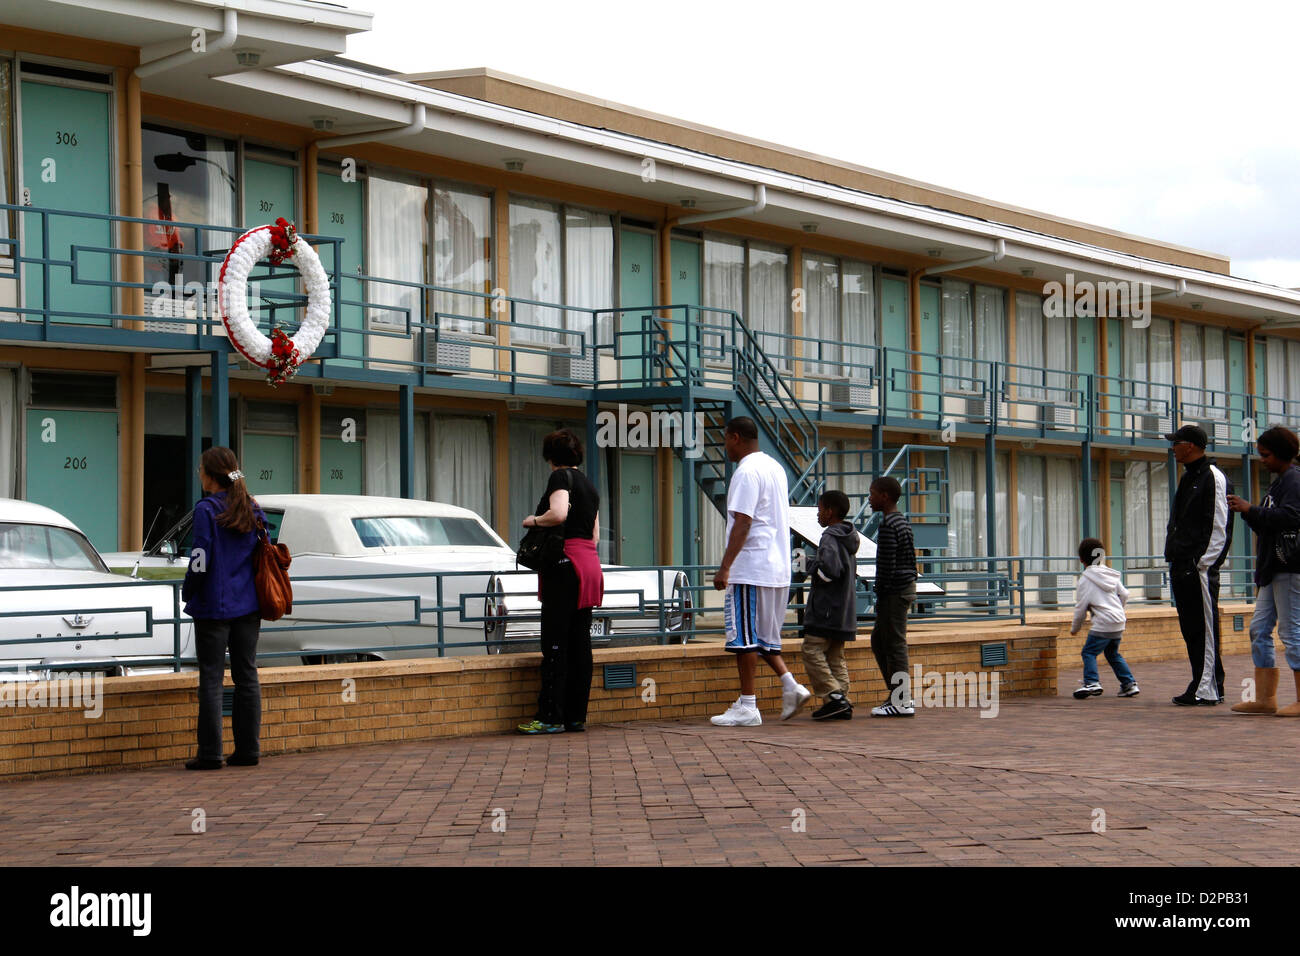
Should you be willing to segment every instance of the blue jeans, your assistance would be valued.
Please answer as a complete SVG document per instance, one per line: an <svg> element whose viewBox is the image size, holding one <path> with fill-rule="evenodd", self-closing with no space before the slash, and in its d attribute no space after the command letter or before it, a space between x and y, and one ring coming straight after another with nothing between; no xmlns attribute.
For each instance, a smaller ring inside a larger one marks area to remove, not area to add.
<svg viewBox="0 0 1300 956"><path fill-rule="evenodd" d="M1253 665L1260 668L1275 668L1273 633L1275 624L1285 649L1287 663L1293 671L1300 671L1300 573L1276 574L1270 582L1258 589L1255 609L1250 628Z"/></svg>
<svg viewBox="0 0 1300 956"><path fill-rule="evenodd" d="M1090 632L1082 650L1082 655L1084 666L1084 681L1088 683L1099 682L1099 675L1096 660L1098 654L1103 653L1122 686L1136 682L1135 678L1119 651L1119 645L1123 633L1104 633Z"/></svg>

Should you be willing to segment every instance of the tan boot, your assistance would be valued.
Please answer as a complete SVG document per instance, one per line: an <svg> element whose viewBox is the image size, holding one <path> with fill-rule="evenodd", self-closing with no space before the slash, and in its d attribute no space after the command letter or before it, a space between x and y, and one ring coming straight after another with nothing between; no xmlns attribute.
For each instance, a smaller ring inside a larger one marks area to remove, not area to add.
<svg viewBox="0 0 1300 956"><path fill-rule="evenodd" d="M1300 671L1294 671L1293 674L1296 684L1297 698L1297 702L1286 707L1277 710L1276 715L1287 717L1300 717Z"/></svg>
<svg viewBox="0 0 1300 956"><path fill-rule="evenodd" d="M1279 680L1279 672L1277 668L1265 668L1255 667L1255 688L1256 700L1248 702L1244 701L1232 706L1231 710L1236 713L1263 715L1264 714L1277 714L1277 691Z"/></svg>

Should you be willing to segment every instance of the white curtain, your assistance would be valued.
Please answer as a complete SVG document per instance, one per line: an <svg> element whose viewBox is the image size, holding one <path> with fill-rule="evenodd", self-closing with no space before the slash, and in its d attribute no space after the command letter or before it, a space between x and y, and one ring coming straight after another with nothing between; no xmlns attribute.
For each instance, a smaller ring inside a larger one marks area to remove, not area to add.
<svg viewBox="0 0 1300 956"><path fill-rule="evenodd" d="M1228 388L1226 349L1227 334L1225 329L1205 327L1204 332L1205 387L1218 393L1226 393ZM1226 394L1219 395L1220 408L1226 414L1228 403Z"/></svg>
<svg viewBox="0 0 1300 956"><path fill-rule="evenodd" d="M0 498L14 498L17 492L18 432L17 370L10 368L0 368Z"/></svg>
<svg viewBox="0 0 1300 956"><path fill-rule="evenodd" d="M706 236L703 245L703 280L702 301L705 306L733 311L746 319L744 300L745 278L745 251L743 242L711 234ZM734 345L729 332L725 334L705 332L701 347L709 361L721 361L728 358L716 350ZM704 313L698 319L704 327L721 330L730 330L730 318L716 314Z"/></svg>
<svg viewBox="0 0 1300 956"><path fill-rule="evenodd" d="M1044 459L1039 456L1021 454L1017 458L1018 549L1021 556L1037 557L1050 554L1047 527L1046 491L1044 477ZM1035 572L1046 570L1041 561L1026 565L1026 571Z"/></svg>
<svg viewBox="0 0 1300 956"><path fill-rule="evenodd" d="M1172 323L1169 319L1153 319L1150 329L1150 365L1152 386L1151 397L1164 403L1159 410L1163 412L1172 398L1173 370L1173 346Z"/></svg>
<svg viewBox="0 0 1300 956"><path fill-rule="evenodd" d="M606 214L566 206L565 219L565 240L566 304L587 309L608 309L614 306L614 235L612 217ZM585 341L586 347L611 341L611 315L606 313L599 316L599 329L593 330L591 313L576 310L566 312L565 328L582 332L586 338L581 342L573 336L565 336L565 344L576 352ZM600 339L593 341L593 331L597 332Z"/></svg>
<svg viewBox="0 0 1300 956"><path fill-rule="evenodd" d="M1291 402L1300 401L1300 342L1285 340L1285 366L1287 387L1278 394ZM1279 410L1279 416L1288 427L1294 428L1297 424L1296 405L1288 405ZM1279 344L1284 340L1274 339L1275 344Z"/></svg>
<svg viewBox="0 0 1300 956"><path fill-rule="evenodd" d="M445 187L434 187L433 284L441 287L480 293L490 293L492 288L491 239L492 235L492 205L489 196ZM435 294L434 307L436 312L459 316L453 319L443 318L442 328L481 333L487 331L486 323L472 321L471 317L489 315L490 299L440 292Z"/></svg>
<svg viewBox="0 0 1300 956"><path fill-rule="evenodd" d="M513 200L510 204L510 295L545 303L559 303L563 293L562 285L561 224L558 208L550 204L526 200ZM557 330L563 326L563 310L559 308L522 305L516 307L515 321ZM560 342L559 334L540 329L520 328L513 331L512 339L521 342Z"/></svg>
<svg viewBox="0 0 1300 956"><path fill-rule="evenodd" d="M876 341L874 295L874 278L872 268L869 264L853 260L842 260L842 275L841 334L846 345L843 358L846 365L845 371L850 377L866 378L866 369L875 366L873 351L867 346L874 346Z"/></svg>
<svg viewBox="0 0 1300 956"><path fill-rule="evenodd" d="M942 284L941 352L946 356L968 357L977 354L972 316L971 289L968 283L945 279ZM971 381L974 371L973 362L948 360L943 361L945 370L958 377L946 379L943 386L945 391L956 390L972 391L978 384ZM923 383L921 387L927 389L933 386Z"/></svg>
<svg viewBox="0 0 1300 956"><path fill-rule="evenodd" d="M1047 369L1046 384L1050 390L1047 394L1048 398L1060 404L1078 404L1082 397L1073 391L1082 387L1080 382L1070 372L1076 371L1076 344L1074 320L1066 316L1058 316L1045 320L1044 349L1044 361Z"/></svg>
<svg viewBox="0 0 1300 956"><path fill-rule="evenodd" d="M12 111L11 64L8 60L0 60L0 203L11 203L9 191L9 169L11 153L13 115ZM0 212L0 239L10 239L10 219L13 214L8 211ZM15 254L12 246L0 247L0 260L11 258ZM14 313L0 314L0 321L13 321L18 318Z"/></svg>
<svg viewBox="0 0 1300 956"><path fill-rule="evenodd" d="M977 357L988 362L1000 363L1006 361L1006 310L1003 290L977 285L975 293L975 326L977 350ZM992 374L988 365L979 367L979 376L987 378Z"/></svg>
<svg viewBox="0 0 1300 956"><path fill-rule="evenodd" d="M491 526L494 522L492 505L493 489L493 459L489 421L483 418L435 416L433 426L433 500L470 509L479 515Z"/></svg>
<svg viewBox="0 0 1300 956"><path fill-rule="evenodd" d="M1205 403L1206 398L1200 390L1203 385L1203 365L1204 353L1202 341L1202 326L1184 322L1180 331L1180 355L1182 386L1189 390L1182 400L1185 405L1198 406ZM1193 407L1192 411L1197 413L1200 409Z"/></svg>
<svg viewBox="0 0 1300 956"><path fill-rule="evenodd" d="M1270 425L1282 423L1283 409L1282 400L1287 397L1288 386L1286 346L1286 340L1278 338L1256 341L1256 348L1265 347L1266 385L1265 393L1269 399L1267 403L1267 422L1259 422L1261 432Z"/></svg>
<svg viewBox="0 0 1300 956"><path fill-rule="evenodd" d="M949 556L970 556L976 553L976 534L977 514L983 510L978 508L975 478L975 453L967 449L952 449L949 459L949 481L950 513Z"/></svg>
<svg viewBox="0 0 1300 956"><path fill-rule="evenodd" d="M804 268L804 336L811 340L803 343L805 356L810 359L806 367L812 374L835 374L840 357L841 327L839 310L840 302L840 279L837 259L806 253L803 258Z"/></svg>
<svg viewBox="0 0 1300 956"><path fill-rule="evenodd" d="M1125 539L1123 545L1124 554L1130 556L1152 555L1152 524L1155 519L1151 500L1150 465L1146 462L1126 462L1124 469L1124 501L1125 505L1124 526ZM1167 518L1167 510L1162 512Z"/></svg>
<svg viewBox="0 0 1300 956"><path fill-rule="evenodd" d="M366 472L366 494L384 497L400 497L400 439L399 416L394 412L370 410L366 416L365 462ZM428 428L427 415L417 412L415 419L414 480L413 497L428 500Z"/></svg>
<svg viewBox="0 0 1300 956"><path fill-rule="evenodd" d="M427 226L427 189L421 185L372 174L368 177L367 228L367 258L370 274L378 278L421 283L425 281ZM409 311L397 311L381 308L369 309L369 326L405 332L408 322L417 323L423 320L421 305L423 291L419 288L369 281L365 296L370 303ZM419 341L418 329L411 328L413 340Z"/></svg>
<svg viewBox="0 0 1300 956"><path fill-rule="evenodd" d="M778 368L787 368L791 341L762 333L778 333L786 335L790 333L790 303L787 253L782 249L750 242L748 277L749 306L746 318L762 349Z"/></svg>
<svg viewBox="0 0 1300 956"><path fill-rule="evenodd" d="M701 490L698 496L699 527L701 539L699 558L693 558L688 556L686 560L706 565L716 565L721 559L725 550L725 520L715 506Z"/></svg>
<svg viewBox="0 0 1300 956"><path fill-rule="evenodd" d="M509 424L509 533L514 536L506 539L516 546L522 533L522 521L525 516L533 514L549 480L550 468L541 455L543 438L559 426L552 420L512 418Z"/></svg>
<svg viewBox="0 0 1300 956"><path fill-rule="evenodd" d="M1149 469L1150 519L1151 529L1150 533L1151 553L1156 554L1163 552L1164 541L1167 522L1170 512L1170 504L1167 463L1163 461L1150 463Z"/></svg>
<svg viewBox="0 0 1300 956"><path fill-rule="evenodd" d="M1079 518L1082 488L1080 481L1079 462L1073 459L1049 456L1046 460L1046 500L1052 503L1046 514L1046 534L1047 554L1060 557L1067 557L1076 553L1081 537L1079 531ZM1050 570L1060 572L1072 570L1072 564L1069 560L1055 562ZM1061 601L1066 600L1065 593L1061 592Z"/></svg>
<svg viewBox="0 0 1300 956"><path fill-rule="evenodd" d="M1042 381L1040 370L1047 367L1045 347L1045 323L1041 298L1035 294L1020 292L1015 297L1016 313L1016 365L1021 367L1008 370L1013 379L1019 386L1015 391L1018 396L1033 400L1043 400L1046 396L1045 390L1036 386Z"/></svg>
<svg viewBox="0 0 1300 956"><path fill-rule="evenodd" d="M1128 323L1121 323L1123 330L1122 337L1124 376L1131 380L1127 385L1133 397L1139 400L1136 404L1140 407L1145 407L1141 400L1148 397L1147 383L1150 379L1147 357L1147 330L1137 329ZM1125 388L1125 383L1111 383L1112 387Z"/></svg>

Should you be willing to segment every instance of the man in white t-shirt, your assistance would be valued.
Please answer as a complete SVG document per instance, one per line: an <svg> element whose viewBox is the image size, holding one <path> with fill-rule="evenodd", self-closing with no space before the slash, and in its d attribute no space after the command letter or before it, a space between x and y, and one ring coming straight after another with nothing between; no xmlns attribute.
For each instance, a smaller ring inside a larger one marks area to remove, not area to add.
<svg viewBox="0 0 1300 956"><path fill-rule="evenodd" d="M713 582L716 589L725 590L724 617L727 650L736 653L742 695L724 714L710 718L713 724L723 726L754 726L762 723L755 696L756 653L782 678L783 720L793 716L812 694L795 680L781 657L781 632L785 620L791 574L788 483L783 465L759 450L757 426L750 417L737 417L726 423L725 446L729 460L738 463L727 489L727 547Z"/></svg>

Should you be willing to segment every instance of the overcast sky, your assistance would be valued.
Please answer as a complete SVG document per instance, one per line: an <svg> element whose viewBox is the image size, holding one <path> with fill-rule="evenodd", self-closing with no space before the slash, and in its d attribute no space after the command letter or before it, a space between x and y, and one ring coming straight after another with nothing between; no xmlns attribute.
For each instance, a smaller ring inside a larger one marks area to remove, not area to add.
<svg viewBox="0 0 1300 956"><path fill-rule="evenodd" d="M822 154L996 200L1230 256L1233 275L1300 288L1300 121L1297 110L1300 4L1255 2L1201 3L1094 2L1067 6L1043 2L924 3L763 0L494 0L490 3L430 3L425 0L346 0L349 6L375 13L374 30L349 42L348 57L406 72L486 66L595 96Z"/></svg>

